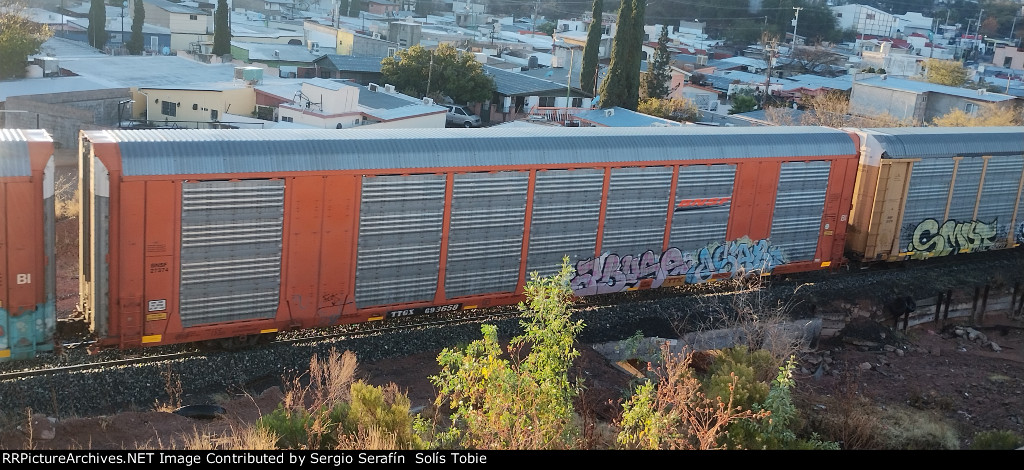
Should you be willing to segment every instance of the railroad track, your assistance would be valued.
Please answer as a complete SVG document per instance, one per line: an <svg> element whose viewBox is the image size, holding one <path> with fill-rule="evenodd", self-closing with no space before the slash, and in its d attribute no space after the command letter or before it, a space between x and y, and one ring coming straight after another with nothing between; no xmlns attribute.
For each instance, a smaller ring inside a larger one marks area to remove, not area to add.
<svg viewBox="0 0 1024 470"><path fill-rule="evenodd" d="M317 330L280 332L274 341L239 350L220 350L181 345L128 351L108 350L92 355L86 354L84 343L27 363L0 364L0 410L36 409L49 410L56 415L86 415L149 406L168 395L166 383L172 374L181 378L184 394L198 395L213 390L237 390L306 370L313 355L325 356L333 350L351 350L362 361L397 360L416 353L465 344L480 337L479 323L496 324L502 334L518 335L519 317L515 306L462 311L438 316L406 317L392 321L340 326ZM990 255L960 259L934 260L886 269L843 268L840 272L807 273L766 279L755 291L783 302L805 303L801 315L813 313L815 304L841 298L874 298L878 301L901 292L917 292L923 297L958 286L965 287L991 282L998 277L1000 282L1023 282L1024 249ZM578 341L591 344L628 338L640 331L646 336L670 337L678 332L677 318L698 313L712 302L723 302L725 306L737 289L750 287L732 281L578 298L574 314L587 325Z"/></svg>

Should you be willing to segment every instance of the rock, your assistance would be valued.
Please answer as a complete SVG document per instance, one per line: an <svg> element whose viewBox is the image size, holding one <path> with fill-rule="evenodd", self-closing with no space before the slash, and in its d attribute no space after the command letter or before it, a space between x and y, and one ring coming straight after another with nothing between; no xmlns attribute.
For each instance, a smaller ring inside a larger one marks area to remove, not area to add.
<svg viewBox="0 0 1024 470"><path fill-rule="evenodd" d="M1001 352L1002 350L1000 346L997 343L993 342L989 342L988 345L993 351L997 352Z"/></svg>
<svg viewBox="0 0 1024 470"><path fill-rule="evenodd" d="M979 341L983 343L987 341L987 337L982 333L972 328L967 327L966 332L967 338L972 341Z"/></svg>
<svg viewBox="0 0 1024 470"><path fill-rule="evenodd" d="M47 418L44 414L36 413L31 416L28 424L19 426L18 429L31 436L32 439L47 440L52 440L55 436L55 426L56 418Z"/></svg>
<svg viewBox="0 0 1024 470"><path fill-rule="evenodd" d="M862 370L871 370L873 366L870 362L864 362L860 364L859 363L858 368Z"/></svg>

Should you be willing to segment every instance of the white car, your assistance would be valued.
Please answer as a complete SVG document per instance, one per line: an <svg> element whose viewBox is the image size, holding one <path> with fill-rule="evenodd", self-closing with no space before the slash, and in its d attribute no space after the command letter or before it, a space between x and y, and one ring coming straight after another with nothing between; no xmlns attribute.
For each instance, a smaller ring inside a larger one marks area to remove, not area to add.
<svg viewBox="0 0 1024 470"><path fill-rule="evenodd" d="M447 108L446 119L446 124L449 126L463 127L468 128L479 127L481 124L481 118L462 106L458 105L443 105Z"/></svg>

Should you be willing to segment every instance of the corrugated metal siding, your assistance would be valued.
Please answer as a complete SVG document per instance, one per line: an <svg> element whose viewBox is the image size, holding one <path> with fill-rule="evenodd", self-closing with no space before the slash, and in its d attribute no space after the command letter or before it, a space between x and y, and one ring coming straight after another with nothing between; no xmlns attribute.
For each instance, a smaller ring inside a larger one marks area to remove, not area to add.
<svg viewBox="0 0 1024 470"><path fill-rule="evenodd" d="M660 128L571 128L538 126L538 128L439 129L245 130L164 130L90 131L119 141L124 175L218 174L223 173L361 169L390 169L529 165L579 164L609 162L638 163L679 159L801 157L856 154L853 142L845 132L821 127L758 127L739 130L700 126Z"/></svg>
<svg viewBox="0 0 1024 470"><path fill-rule="evenodd" d="M886 158L936 158L956 156L1006 155L1019 155L1024 153L1024 127L978 127L962 128L940 127L865 129L877 139L886 151Z"/></svg>
<svg viewBox="0 0 1024 470"><path fill-rule="evenodd" d="M1011 229L1014 230L1014 239L1016 243L1024 243L1024 191L1021 191L1020 198L1017 202L1017 211L1014 218L1014 227Z"/></svg>
<svg viewBox="0 0 1024 470"><path fill-rule="evenodd" d="M16 136L9 132L0 132L0 177L30 176L31 172L30 161L27 142L23 140L12 140Z"/></svg>
<svg viewBox="0 0 1024 470"><path fill-rule="evenodd" d="M363 177L361 198L355 288L356 305L360 308L377 305L432 300L437 290L446 184L445 175L410 175L403 176Z"/></svg>
<svg viewBox="0 0 1024 470"><path fill-rule="evenodd" d="M684 252L696 252L710 243L725 241L731 204L708 206L675 207L670 235L670 246L678 248ZM680 200L731 197L733 193L736 165L696 165L680 167L675 199L676 206Z"/></svg>
<svg viewBox="0 0 1024 470"><path fill-rule="evenodd" d="M777 194L772 220L770 238L773 245L781 247L788 262L813 259L817 249L821 222L830 169L830 161L813 161L811 162L794 162L782 163Z"/></svg>
<svg viewBox="0 0 1024 470"><path fill-rule="evenodd" d="M94 224L90 235L91 243L89 255L90 259L89 272L91 276L91 292L83 293L83 295L92 295L91 301L93 310L92 328L96 334L102 337L109 334L109 265L108 261L109 247L109 197L101 196L94 196L92 204L92 211Z"/></svg>
<svg viewBox="0 0 1024 470"><path fill-rule="evenodd" d="M644 168L618 168L612 170L609 185L609 192L604 224L601 252L623 255L639 255L650 249L660 255L664 236L672 175L672 167L648 167Z"/></svg>
<svg viewBox="0 0 1024 470"><path fill-rule="evenodd" d="M284 195L284 180L246 180L233 182L217 181L182 184L180 315L184 327L229 321L275 318L278 309L280 286Z"/></svg>
<svg viewBox="0 0 1024 470"><path fill-rule="evenodd" d="M447 297L458 297L467 295L497 292L512 292L517 288L522 246L529 177L529 172L502 172L458 174L454 175L453 194L445 275L445 292Z"/></svg>
<svg viewBox="0 0 1024 470"><path fill-rule="evenodd" d="M953 194L947 218L963 222L973 220L974 209L978 200L978 193L984 161L981 157L965 157L959 163L953 184Z"/></svg>
<svg viewBox="0 0 1024 470"><path fill-rule="evenodd" d="M563 257L568 256L571 264L578 260L590 258L595 255L596 236L602 198L604 172L600 170L582 169L538 172L536 178L531 219L530 239L527 260L527 274L536 272L541 276L548 276L555 273L560 269Z"/></svg>
<svg viewBox="0 0 1024 470"><path fill-rule="evenodd" d="M911 177L901 226L898 246L903 250L911 244L914 232L919 223L927 219L934 219L941 224L948 198L954 163L952 157L942 159L926 159L914 163L911 172Z"/></svg>
<svg viewBox="0 0 1024 470"><path fill-rule="evenodd" d="M1024 170L1024 156L1013 156L1011 157L994 157L990 159L986 168L980 202L976 219L983 222L991 222L997 219L1004 231L1008 228L1013 215L1018 187Z"/></svg>

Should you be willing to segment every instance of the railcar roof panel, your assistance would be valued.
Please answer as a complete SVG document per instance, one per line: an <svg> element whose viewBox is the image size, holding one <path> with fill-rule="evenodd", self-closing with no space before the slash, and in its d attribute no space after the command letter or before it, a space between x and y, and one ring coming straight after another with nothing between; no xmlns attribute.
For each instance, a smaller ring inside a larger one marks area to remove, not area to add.
<svg viewBox="0 0 1024 470"><path fill-rule="evenodd" d="M930 158L958 156L1011 155L1024 155L1024 127L1016 126L1004 127L908 127L863 129L867 134L879 142L885 150L884 158Z"/></svg>
<svg viewBox="0 0 1024 470"><path fill-rule="evenodd" d="M37 130L0 129L0 177L31 176L31 160L28 149L28 141L40 141L51 142L50 136L45 131Z"/></svg>
<svg viewBox="0 0 1024 470"><path fill-rule="evenodd" d="M856 154L856 148L846 132L822 127L772 127L725 129L693 126L680 128L579 128L541 127L534 129L349 129L332 130L285 129L275 130L218 129L212 130L173 129L85 131L86 135L117 142L120 147L124 175L154 175L341 170L414 170L419 168L515 166L520 165L582 165L608 163L639 164L670 160L701 160L785 157L807 158Z"/></svg>
<svg viewBox="0 0 1024 470"><path fill-rule="evenodd" d="M669 160L689 160L854 155L857 149L846 132L822 127L766 127L735 129L695 127L677 128L572 128L550 127L502 129L358 129L324 130L289 129L271 130L138 130L86 131L87 136L99 133L120 147L124 175L153 175L243 173L331 170L377 170L452 167L487 167L525 165L579 165L607 163L640 164Z"/></svg>

